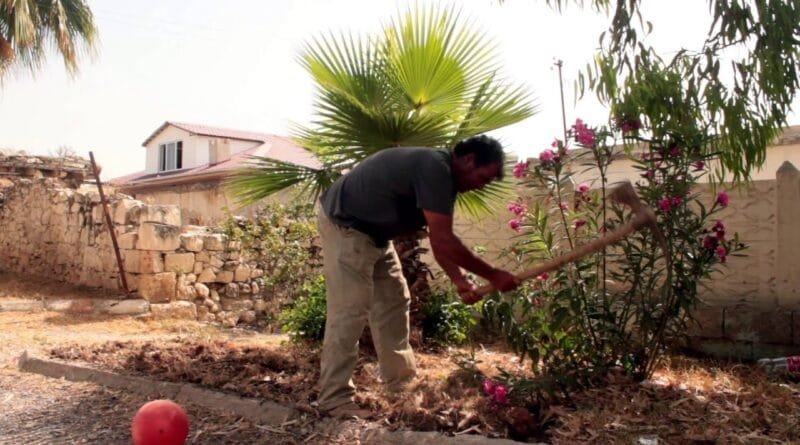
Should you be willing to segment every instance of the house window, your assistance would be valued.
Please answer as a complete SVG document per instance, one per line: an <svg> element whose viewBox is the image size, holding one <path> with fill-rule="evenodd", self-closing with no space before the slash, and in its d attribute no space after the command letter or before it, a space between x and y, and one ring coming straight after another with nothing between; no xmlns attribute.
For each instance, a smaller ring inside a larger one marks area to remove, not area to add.
<svg viewBox="0 0 800 445"><path fill-rule="evenodd" d="M166 171L180 169L182 168L182 141L177 141L159 145L159 171Z"/></svg>

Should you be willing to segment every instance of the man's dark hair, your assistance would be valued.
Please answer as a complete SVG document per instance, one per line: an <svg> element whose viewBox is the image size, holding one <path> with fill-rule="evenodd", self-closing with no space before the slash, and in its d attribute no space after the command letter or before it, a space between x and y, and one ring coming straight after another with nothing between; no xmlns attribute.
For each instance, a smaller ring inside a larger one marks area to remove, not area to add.
<svg viewBox="0 0 800 445"><path fill-rule="evenodd" d="M461 157L467 154L474 154L475 161L475 165L479 167L494 163L500 166L498 173L497 180L503 180L504 172L505 155L501 144L496 139L483 135L478 135L461 141L456 144L454 148L454 153L456 157Z"/></svg>

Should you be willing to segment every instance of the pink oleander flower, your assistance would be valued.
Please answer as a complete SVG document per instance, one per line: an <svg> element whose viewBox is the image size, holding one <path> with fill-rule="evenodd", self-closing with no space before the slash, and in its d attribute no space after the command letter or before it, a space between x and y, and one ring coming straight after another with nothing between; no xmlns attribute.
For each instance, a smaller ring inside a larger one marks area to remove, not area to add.
<svg viewBox="0 0 800 445"><path fill-rule="evenodd" d="M716 203L723 207L727 207L729 204L729 196L727 192L723 191L718 194L717 198Z"/></svg>
<svg viewBox="0 0 800 445"><path fill-rule="evenodd" d="M719 220L713 225L711 230L715 232L716 233L716 237L720 240L724 240L725 236L725 228L724 224L720 221Z"/></svg>
<svg viewBox="0 0 800 445"><path fill-rule="evenodd" d="M705 167L705 162L701 160L699 160L694 163L694 170L692 170L696 172L699 171L703 171Z"/></svg>
<svg viewBox="0 0 800 445"><path fill-rule="evenodd" d="M543 272L537 276L536 279L543 281L547 280L549 277L549 273L547 272Z"/></svg>
<svg viewBox="0 0 800 445"><path fill-rule="evenodd" d="M658 201L658 205L662 212L667 213L671 212L672 206L670 198L664 198Z"/></svg>
<svg viewBox="0 0 800 445"><path fill-rule="evenodd" d="M587 127L581 119L577 119L575 125L572 127L575 131L576 137L576 141L581 144L587 146L593 146L596 140L595 135L595 131Z"/></svg>
<svg viewBox="0 0 800 445"><path fill-rule="evenodd" d="M546 149L540 153L539 158L542 163L548 163L554 161L555 157L555 153L551 150L550 149Z"/></svg>
<svg viewBox="0 0 800 445"><path fill-rule="evenodd" d="M725 263L726 262L727 250L725 247L720 245L716 249L716 254L719 258L721 263Z"/></svg>
<svg viewBox="0 0 800 445"><path fill-rule="evenodd" d="M712 250L716 249L719 243L719 239L717 237L713 236L706 236L703 240L703 247L708 250Z"/></svg>
<svg viewBox="0 0 800 445"><path fill-rule="evenodd" d="M587 222L585 220L579 219L577 221L576 219L573 226L575 230L577 230L581 227L585 225L586 225Z"/></svg>
<svg viewBox="0 0 800 445"><path fill-rule="evenodd" d="M620 119L618 124L620 129L623 133L627 133L641 129L642 125L638 119Z"/></svg>
<svg viewBox="0 0 800 445"><path fill-rule="evenodd" d="M551 147L554 148L558 149L562 144L561 140L560 140L556 138L556 140L555 138L551 144Z"/></svg>
<svg viewBox="0 0 800 445"><path fill-rule="evenodd" d="M497 385L490 379L486 378L483 382L483 389L485 394L488 395L493 395L495 391L495 389Z"/></svg>
<svg viewBox="0 0 800 445"><path fill-rule="evenodd" d="M674 157L677 157L681 155L681 149L678 147L673 147L670 152L670 155Z"/></svg>
<svg viewBox="0 0 800 445"><path fill-rule="evenodd" d="M500 405L504 405L508 403L507 396L508 391L507 387L501 384L497 384L494 389L493 400Z"/></svg>
<svg viewBox="0 0 800 445"><path fill-rule="evenodd" d="M560 202L559 206L560 210L565 212L568 211L569 211L569 204L566 202Z"/></svg>
<svg viewBox="0 0 800 445"><path fill-rule="evenodd" d="M513 230L517 232L521 231L520 230L521 220L516 218L514 218L508 221L508 223L509 227Z"/></svg>
<svg viewBox="0 0 800 445"><path fill-rule="evenodd" d="M584 193L590 189L589 185L585 183L581 183L578 187L577 190L578 192L583 193Z"/></svg>
<svg viewBox="0 0 800 445"><path fill-rule="evenodd" d="M514 166L513 171L513 175L518 178L521 178L527 176L527 170L529 165L529 161L524 161L526 162L519 162Z"/></svg>
<svg viewBox="0 0 800 445"><path fill-rule="evenodd" d="M672 198L672 205L677 207L678 206L682 203L682 201L681 197L677 196L676 196Z"/></svg>
<svg viewBox="0 0 800 445"><path fill-rule="evenodd" d="M651 154L644 152L640 154L640 159L645 160L649 159Z"/></svg>
<svg viewBox="0 0 800 445"><path fill-rule="evenodd" d="M507 205L507 209L516 215L520 215L524 214L527 210L526 206L522 204L514 202L512 202Z"/></svg>
<svg viewBox="0 0 800 445"><path fill-rule="evenodd" d="M655 171L653 170L646 170L641 176L647 179L653 179L655 176Z"/></svg>

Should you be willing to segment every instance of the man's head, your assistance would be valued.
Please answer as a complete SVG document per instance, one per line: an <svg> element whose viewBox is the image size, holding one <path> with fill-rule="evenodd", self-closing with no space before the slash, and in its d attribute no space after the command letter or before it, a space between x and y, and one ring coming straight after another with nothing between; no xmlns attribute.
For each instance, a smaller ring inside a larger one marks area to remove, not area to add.
<svg viewBox="0 0 800 445"><path fill-rule="evenodd" d="M496 140L485 135L481 135L466 139L456 144L454 148L452 165L455 183L459 192L481 189L486 185L494 180L499 180L503 178L503 168L505 156L501 144Z"/></svg>

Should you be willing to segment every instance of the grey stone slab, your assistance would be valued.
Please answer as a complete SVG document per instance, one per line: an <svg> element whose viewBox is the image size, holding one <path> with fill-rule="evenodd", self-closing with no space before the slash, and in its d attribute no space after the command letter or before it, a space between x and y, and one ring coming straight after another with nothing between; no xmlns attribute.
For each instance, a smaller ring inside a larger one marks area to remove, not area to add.
<svg viewBox="0 0 800 445"><path fill-rule="evenodd" d="M112 315L140 315L149 312L150 304L147 300L141 299L127 299L125 300L118 300L106 301L100 304L98 309L102 313L106 313Z"/></svg>
<svg viewBox="0 0 800 445"><path fill-rule="evenodd" d="M518 445L524 443L506 439L493 439L477 435L464 434L456 436L447 436L439 433L433 432L401 431L391 431L381 428L377 428L364 431L361 436L362 443L372 445L484 445Z"/></svg>
<svg viewBox="0 0 800 445"><path fill-rule="evenodd" d="M0 312L5 311L26 311L26 312L44 309L44 305L42 301L36 300L3 299L0 299Z"/></svg>
<svg viewBox="0 0 800 445"><path fill-rule="evenodd" d="M171 399L181 403L189 402L214 410L232 412L251 421L260 422L272 425L279 425L299 415L298 411L272 402L240 397L199 387L195 385L158 381L139 377L127 376L80 366L29 357L26 351L20 355L18 366L21 371L35 373L55 378L63 378L70 381L81 382L92 382L105 386L137 393L152 399L159 398Z"/></svg>

